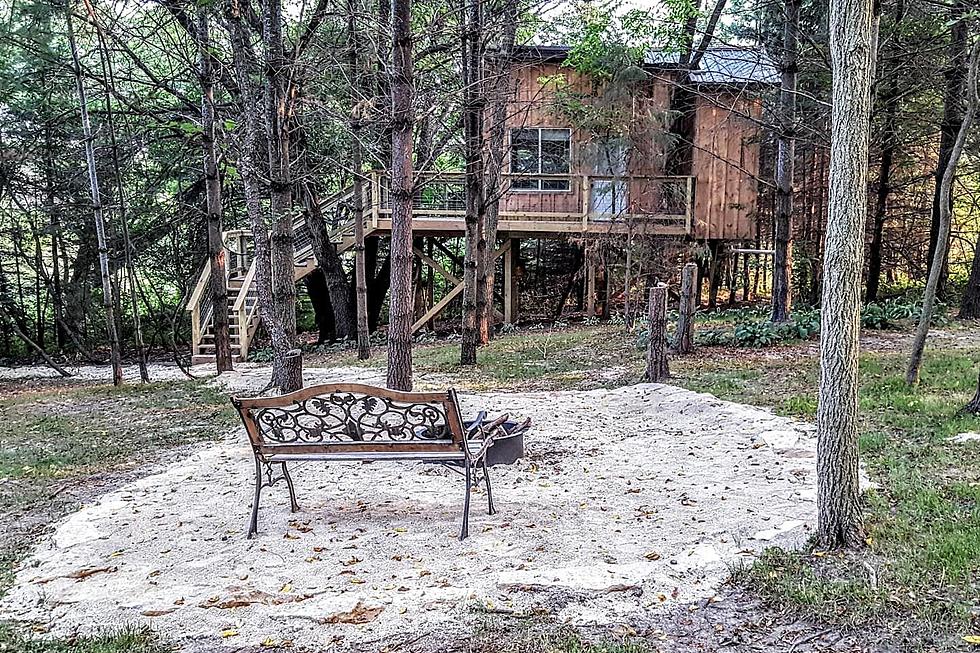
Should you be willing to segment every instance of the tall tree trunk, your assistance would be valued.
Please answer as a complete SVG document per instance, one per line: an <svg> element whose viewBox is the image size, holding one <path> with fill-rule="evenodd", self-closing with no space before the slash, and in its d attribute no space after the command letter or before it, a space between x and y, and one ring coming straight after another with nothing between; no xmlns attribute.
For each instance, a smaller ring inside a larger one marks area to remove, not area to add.
<svg viewBox="0 0 980 653"><path fill-rule="evenodd" d="M858 471L858 370L861 280L866 206L871 97L870 93L875 45L871 40L875 0L832 0L830 8L830 47L833 77L832 88L833 119L831 133L830 193L824 261L820 363L821 373L817 414L818 527L817 540L821 547L858 546L864 539L859 494Z"/></svg>
<svg viewBox="0 0 980 653"><path fill-rule="evenodd" d="M289 114L292 101L286 91L288 83L282 32L282 0L266 0L263 21L263 37L265 53L265 78L264 89L265 111L265 133L267 149L270 193L271 231L270 241L271 281L273 311L278 327L270 333L273 351L273 382L283 392L289 392L302 387L302 372L299 359L288 354L296 345L296 288L294 278L295 255L290 160Z"/></svg>
<svg viewBox="0 0 980 653"><path fill-rule="evenodd" d="M918 385L924 349L933 313L943 268L942 262L946 259L952 220L952 187L957 165L961 156L977 110L977 90L978 56L980 52L980 40L973 47L970 55L968 73L966 83L967 107L942 178L940 198L940 212L939 237L923 296L921 313L913 344L906 376L906 383L911 386Z"/></svg>
<svg viewBox="0 0 980 653"><path fill-rule="evenodd" d="M85 149L99 256L99 264L107 335L110 351L113 384L119 386L122 382L121 348L116 327L113 284L109 266L109 259L104 216L99 186L94 146L94 137L91 126L78 51L73 29L71 9L66 12L68 37L72 60L82 122Z"/></svg>
<svg viewBox="0 0 980 653"><path fill-rule="evenodd" d="M465 365L475 365L477 361L477 345L479 341L478 315L484 314L479 303L481 293L478 287L478 263L482 258L479 250L482 239L484 250L486 246L482 233L484 202L484 193L482 97L482 4L481 0L463 0L465 14L462 38L463 110L465 175L465 244L462 336L461 341L460 364ZM486 293L482 292L483 300L486 303Z"/></svg>
<svg viewBox="0 0 980 653"><path fill-rule="evenodd" d="M894 159L898 144L897 124L898 106L900 92L899 83L899 71L896 69L888 71L882 70L882 76L887 75L887 82L882 100L883 116L882 137L882 148L877 183L875 209L872 228L872 239L869 250L869 261L865 300L870 303L877 300L879 291L882 266L884 225L887 217L888 201L891 188L891 175ZM895 14L895 26L900 27L904 14L904 0L899 0L896 5ZM897 42L895 48L899 47Z"/></svg>
<svg viewBox="0 0 980 653"><path fill-rule="evenodd" d="M341 339L350 339L354 337L355 318L350 301L350 286L337 245L330 240L328 227L320 206L320 200L315 183L311 178L301 183L304 201L307 226L311 233L314 256L323 274L323 278L328 294L335 327L335 337Z"/></svg>
<svg viewBox="0 0 980 653"><path fill-rule="evenodd" d="M980 318L980 237L975 245L971 268L968 280L959 308L958 319L975 319Z"/></svg>
<svg viewBox="0 0 980 653"><path fill-rule="evenodd" d="M138 299L137 282L125 200L124 187L119 159L115 120L111 99L116 90L110 52L92 4L86 0L85 4L91 23L95 26L100 52L105 93L104 98L105 122L107 129L115 182L116 201L123 248L124 269L130 289L129 295L133 324L133 336L136 347L138 365L141 382L148 383L147 351L143 340L142 327ZM117 284L115 290L118 296L121 292ZM121 306L121 299L116 301L116 306Z"/></svg>
<svg viewBox="0 0 980 653"><path fill-rule="evenodd" d="M489 95L489 147L484 186L485 202L483 236L486 246L483 250L478 270L478 284L486 299L479 317L479 342L487 345L491 336L494 311L493 298L495 271L494 251L496 247L500 208L500 201L507 185L502 174L505 158L507 113L513 85L510 76L512 54L514 49L518 19L518 0L504 0L501 15L500 37L492 54L487 60L487 88Z"/></svg>
<svg viewBox="0 0 980 653"><path fill-rule="evenodd" d="M272 287L271 250L269 231L263 208L262 161L260 154L263 126L261 94L254 79L257 62L250 44L250 36L237 2L233 0L230 15L231 39L235 72L238 82L244 128L239 150L238 167L244 191L245 205L253 240L253 257L256 268L254 279L258 301L258 310L262 323L272 339L282 341L285 337L275 310ZM272 382L278 385L278 379L274 374Z"/></svg>
<svg viewBox="0 0 980 653"><path fill-rule="evenodd" d="M350 125L352 142L351 149L351 165L353 173L353 199L351 207L354 224L356 331L358 360L367 360L371 357L368 311L365 250L363 162L363 147L361 141L361 127L366 109L362 102L355 100L351 110ZM360 39L357 23L357 0L348 0L348 61L350 68L352 94L356 99L356 94L361 85Z"/></svg>
<svg viewBox="0 0 980 653"><path fill-rule="evenodd" d="M785 6L779 118L780 127L776 168L776 198L773 287L771 321L784 322L789 320L792 304L792 287L793 191L795 161L797 76L798 72L798 35L801 0L787 0Z"/></svg>
<svg viewBox="0 0 980 653"><path fill-rule="evenodd" d="M388 346L387 384L390 389L408 391L412 390L412 337L411 332L413 313L412 274L413 264L412 239L412 201L414 190L413 167L413 140L414 112L412 104L413 88L413 72L411 18L411 0L392 0L392 20L393 52L391 90L392 121L391 186L392 223L390 253L391 259Z"/></svg>
<svg viewBox="0 0 980 653"><path fill-rule="evenodd" d="M943 105L943 115L940 127L940 141L936 164L929 246L927 258L927 272L930 272L935 260L935 253L940 243L940 237L943 206L942 183L963 118L964 81L967 74L969 51L968 23L966 16L969 11L967 3L962 0L956 0L950 9L950 41L948 47L948 63L944 74L946 81ZM939 297L944 297L947 261L944 257L940 262L941 272L937 292ZM946 201L951 201L951 197L947 196ZM951 210L951 206L944 207Z"/></svg>
<svg viewBox="0 0 980 653"><path fill-rule="evenodd" d="M200 6L198 21L198 43L200 54L200 73L202 96L201 111L203 158L206 194L208 247L211 272L210 277L216 369L219 374L233 369L229 330L229 308L225 249L223 244L221 181L218 173L215 134L214 74L211 63L208 9Z"/></svg>

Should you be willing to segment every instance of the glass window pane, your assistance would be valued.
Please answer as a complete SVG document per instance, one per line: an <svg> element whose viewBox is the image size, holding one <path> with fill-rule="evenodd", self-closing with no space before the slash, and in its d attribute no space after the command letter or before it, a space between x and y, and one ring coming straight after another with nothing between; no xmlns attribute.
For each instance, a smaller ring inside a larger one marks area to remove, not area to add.
<svg viewBox="0 0 980 653"><path fill-rule="evenodd" d="M540 173L538 155L538 140L539 130L533 129L511 129L511 173Z"/></svg>
<svg viewBox="0 0 980 653"><path fill-rule="evenodd" d="M551 191L567 191L570 187L568 179L541 179L541 189Z"/></svg>
<svg viewBox="0 0 980 653"><path fill-rule="evenodd" d="M531 178L518 178L511 181L511 189L516 190L539 190L539 180Z"/></svg>
<svg viewBox="0 0 980 653"><path fill-rule="evenodd" d="M570 169L570 131L565 129L541 129L541 172L547 174L567 174Z"/></svg>

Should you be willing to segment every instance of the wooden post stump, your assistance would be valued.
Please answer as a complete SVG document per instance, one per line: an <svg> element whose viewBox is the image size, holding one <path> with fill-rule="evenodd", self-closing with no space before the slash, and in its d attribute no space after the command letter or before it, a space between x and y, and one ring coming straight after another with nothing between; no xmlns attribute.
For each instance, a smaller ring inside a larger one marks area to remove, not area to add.
<svg viewBox="0 0 980 653"><path fill-rule="evenodd" d="M693 339L693 325L695 309L695 285L697 274L697 265L691 261L683 266L676 337L674 348L675 353L680 354L690 353L694 350Z"/></svg>
<svg viewBox="0 0 980 653"><path fill-rule="evenodd" d="M286 352L284 356L285 363L283 367L283 379L280 389L282 393L292 392L303 388L303 374L302 353L301 349L296 348Z"/></svg>
<svg viewBox="0 0 980 653"><path fill-rule="evenodd" d="M649 336L648 341L646 370L644 380L650 382L660 383L669 378L669 372L667 354L667 337L666 333L667 321L666 307L667 297L667 287L661 283L649 290L648 319Z"/></svg>

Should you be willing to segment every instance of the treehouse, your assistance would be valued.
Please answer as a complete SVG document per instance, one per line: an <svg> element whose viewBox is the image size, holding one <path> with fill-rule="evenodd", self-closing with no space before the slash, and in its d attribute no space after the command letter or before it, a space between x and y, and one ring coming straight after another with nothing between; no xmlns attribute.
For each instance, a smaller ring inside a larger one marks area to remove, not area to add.
<svg viewBox="0 0 980 653"><path fill-rule="evenodd" d="M567 47L520 47L515 51L507 91L504 166L500 195L497 257L502 258L502 321L517 321L520 239L564 237L622 237L626 235L703 241L712 244L749 241L757 236L756 213L761 150L760 93L779 82L774 65L758 51L738 48L709 49L693 72L679 62L676 54L653 52L623 77L596 81L565 67ZM412 227L416 236L436 240L461 237L464 230L464 178L462 172L430 172L417 175ZM374 171L362 186L362 216L351 215L353 188L322 201L320 208L328 223L330 239L342 255L353 247L353 219L363 220L366 236L387 236L392 228L388 178L384 172ZM234 357L245 358L258 325L254 262L249 260L249 240L243 231L227 232L231 336ZM206 265L188 302L195 363L213 359L212 312L209 291L209 269ZM437 299L433 292L417 294L417 319L412 330L419 330L462 294L462 280L428 252L416 246L417 262L446 280L444 295ZM296 237L295 277L298 281L317 268L313 235L304 215L294 222Z"/></svg>

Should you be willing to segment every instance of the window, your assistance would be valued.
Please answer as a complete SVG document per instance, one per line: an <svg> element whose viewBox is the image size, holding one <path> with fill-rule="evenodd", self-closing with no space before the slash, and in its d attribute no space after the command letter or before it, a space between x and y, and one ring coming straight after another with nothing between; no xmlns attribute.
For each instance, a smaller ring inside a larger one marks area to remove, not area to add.
<svg viewBox="0 0 980 653"><path fill-rule="evenodd" d="M512 181L511 188L519 190L562 191L570 190L570 179L533 177L536 175L568 175L570 171L570 130L551 128L516 128L511 130L511 156L510 169L511 173L523 176Z"/></svg>

